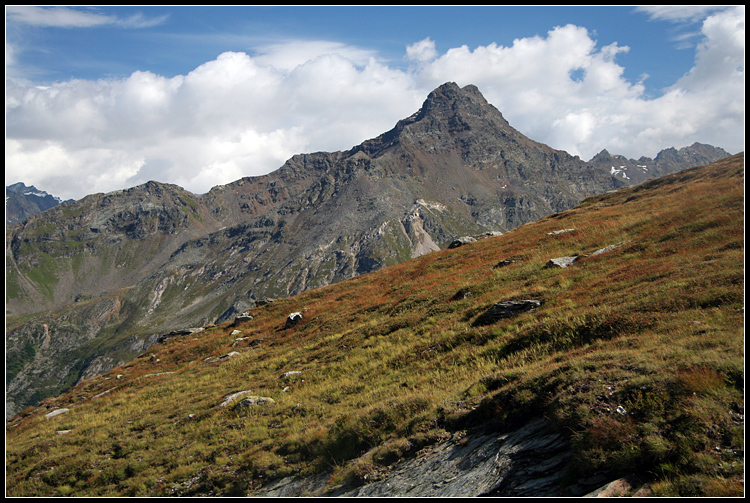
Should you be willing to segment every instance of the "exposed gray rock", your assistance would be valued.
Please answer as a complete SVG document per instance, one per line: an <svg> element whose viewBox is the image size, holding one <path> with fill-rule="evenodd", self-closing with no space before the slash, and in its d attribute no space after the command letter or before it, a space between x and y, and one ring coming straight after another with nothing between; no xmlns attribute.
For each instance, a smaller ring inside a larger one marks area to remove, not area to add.
<svg viewBox="0 0 750 503"><path fill-rule="evenodd" d="M613 155L604 149L587 163L596 170L607 170L613 175L626 181L631 185L637 185L655 177L659 177L683 169L688 166L696 166L710 163L731 155L723 149L696 142L690 146L678 149L668 148L660 151L654 159L643 156L638 159L628 159L621 155Z"/></svg>
<svg viewBox="0 0 750 503"><path fill-rule="evenodd" d="M259 405L269 405L277 403L273 399L269 397L254 396L250 396L241 400L235 407L238 408L243 407L247 407Z"/></svg>
<svg viewBox="0 0 750 503"><path fill-rule="evenodd" d="M163 372L151 374L147 374L143 376L144 378L155 377L172 374L175 372L167 371L169 372Z"/></svg>
<svg viewBox="0 0 750 503"><path fill-rule="evenodd" d="M535 300L521 300L517 301L506 301L495 304L478 318L475 322L475 325L485 325L497 322L501 319L511 317L534 310L541 305L541 301Z"/></svg>
<svg viewBox="0 0 750 503"><path fill-rule="evenodd" d="M552 268L557 267L563 269L568 267L578 260L579 256L569 256L567 257L560 257L552 259L548 261L544 268Z"/></svg>
<svg viewBox="0 0 750 503"><path fill-rule="evenodd" d="M230 307L215 320L214 324L219 324L238 316L246 315L248 311L257 305L253 299L249 298L246 293L236 300L231 307Z"/></svg>
<svg viewBox="0 0 750 503"><path fill-rule="evenodd" d="M270 484L250 494L251 496L268 497L297 497L323 494L326 489L330 474L325 472L324 474L302 478L291 476L271 482Z"/></svg>
<svg viewBox="0 0 750 503"><path fill-rule="evenodd" d="M60 198L38 189L32 185L27 187L23 182L19 182L6 187L6 225L16 225L31 216L39 213L55 206L63 202ZM74 201L71 199L65 202L69 202Z"/></svg>
<svg viewBox="0 0 750 503"><path fill-rule="evenodd" d="M561 234L575 231L575 229L571 228L567 228L569 229L563 229L547 233L548 236L557 235Z"/></svg>
<svg viewBox="0 0 750 503"><path fill-rule="evenodd" d="M301 371L289 371L284 373L279 377L282 378L287 378L293 375L301 374Z"/></svg>
<svg viewBox="0 0 750 503"><path fill-rule="evenodd" d="M464 245L470 243L474 242L477 240L474 238L469 236L465 236L457 239L456 239L449 244L448 249L453 249Z"/></svg>
<svg viewBox="0 0 750 503"><path fill-rule="evenodd" d="M618 248L628 242L626 241L604 247L592 253L591 256L596 256L600 254L608 252Z"/></svg>
<svg viewBox="0 0 750 503"><path fill-rule="evenodd" d="M224 397L223 401L219 405L219 407L225 407L233 402L239 398L245 395L252 393L252 390L246 390L237 392Z"/></svg>
<svg viewBox="0 0 750 503"><path fill-rule="evenodd" d="M106 373L115 367L124 364L124 362L120 360L116 360L106 355L102 355L92 360L82 373L78 381L79 382L92 378L98 375Z"/></svg>
<svg viewBox="0 0 750 503"><path fill-rule="evenodd" d="M395 465L378 480L354 489L345 487L325 488L325 482L328 477L324 475L302 479L290 477L278 481L253 493L252 496L299 496L303 495L361 497L465 497L488 496L579 496L588 491L575 486L579 492L568 491L562 487L570 455L569 442L564 435L552 429L547 419L539 418L531 421L521 428L510 433L469 435L458 441L454 439L423 450L414 458Z"/></svg>
<svg viewBox="0 0 750 503"><path fill-rule="evenodd" d="M66 413L70 410L67 408L61 408L53 411L45 415L45 419L51 419L51 418L64 413Z"/></svg>
<svg viewBox="0 0 750 503"><path fill-rule="evenodd" d="M634 481L627 478L621 478L610 482L589 493L584 495L584 497L617 497L624 496L647 497L652 495L650 484L640 485Z"/></svg>
<svg viewBox="0 0 750 503"><path fill-rule="evenodd" d="M216 362L225 361L229 359L240 355L241 353L234 351L227 354L207 360L207 363L212 363Z"/></svg>
<svg viewBox="0 0 750 503"><path fill-rule="evenodd" d="M110 393L116 389L118 388L112 388L93 396L91 400L99 398Z"/></svg>
<svg viewBox="0 0 750 503"><path fill-rule="evenodd" d="M167 333L158 335L157 343L162 343L171 338L177 336L184 336L193 334L201 332L205 330L203 327L195 327L189 328L175 330Z"/></svg>
<svg viewBox="0 0 750 503"><path fill-rule="evenodd" d="M233 325L237 325L237 324L246 322L252 320L253 318L248 312L244 312L236 316L234 320Z"/></svg>

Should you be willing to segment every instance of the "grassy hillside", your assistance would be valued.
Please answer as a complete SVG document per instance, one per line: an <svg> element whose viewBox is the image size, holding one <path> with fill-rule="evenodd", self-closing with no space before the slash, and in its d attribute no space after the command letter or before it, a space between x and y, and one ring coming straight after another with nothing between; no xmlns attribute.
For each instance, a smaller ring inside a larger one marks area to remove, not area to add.
<svg viewBox="0 0 750 503"><path fill-rule="evenodd" d="M173 337L132 362L83 383L62 396L25 411L8 423L6 437L6 494L10 496L75 495L240 495L282 476L331 472L330 484L366 482L397 461L460 430L479 427L502 432L543 414L571 437L570 481L598 471L612 477L633 475L650 484L656 495L741 495L744 490L744 213L744 154L740 154L705 167L694 168L629 189L588 199L576 208L521 227L504 235L436 253L252 310L253 319L234 327L226 323L189 335ZM537 310L487 325L476 321L495 302L522 299L541 300ZM577 255L580 259L565 269L543 267L552 258ZM274 401L242 407L241 399L257 395ZM301 323L285 329L288 313L303 312ZM223 407L225 397L241 391L252 392ZM69 408L68 412L44 419L54 408ZM619 246L599 254L593 253L612 244Z"/></svg>

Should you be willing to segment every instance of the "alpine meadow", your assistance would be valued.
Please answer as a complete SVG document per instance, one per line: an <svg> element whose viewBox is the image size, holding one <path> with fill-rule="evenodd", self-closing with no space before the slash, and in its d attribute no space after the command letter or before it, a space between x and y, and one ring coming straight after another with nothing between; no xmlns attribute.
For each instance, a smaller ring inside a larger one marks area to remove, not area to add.
<svg viewBox="0 0 750 503"><path fill-rule="evenodd" d="M381 267L232 312L225 320L163 335L141 355L25 408L6 424L6 496L326 496L580 496L600 490L663 496L742 496L744 490L744 153L633 185L615 186L539 218L422 254L407 249L404 262L382 260ZM183 216L209 227L208 213ZM468 124L452 122L453 132L473 129ZM50 283L46 292L50 298L61 293ZM560 154L555 158L579 169Z"/></svg>

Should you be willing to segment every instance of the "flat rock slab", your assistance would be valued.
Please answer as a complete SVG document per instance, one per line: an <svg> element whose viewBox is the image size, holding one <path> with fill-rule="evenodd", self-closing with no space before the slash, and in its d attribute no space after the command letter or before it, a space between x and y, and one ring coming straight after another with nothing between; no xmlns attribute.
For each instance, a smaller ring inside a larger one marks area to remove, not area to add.
<svg viewBox="0 0 750 503"><path fill-rule="evenodd" d="M558 235L575 231L575 229L571 228L567 228L569 229L562 229L555 231L547 233L548 236Z"/></svg>
<svg viewBox="0 0 750 503"><path fill-rule="evenodd" d="M553 430L546 419L538 417L519 429L502 435L494 434L469 435L460 441L452 440L438 444L419 453L417 457L397 464L380 479L359 488L326 488L326 476L311 477L304 479L290 477L275 482L251 495L256 496L301 496L305 495L359 497L465 497L488 496L561 496L560 485L563 480L570 457L569 443L563 435Z"/></svg>
<svg viewBox="0 0 750 503"><path fill-rule="evenodd" d="M569 457L568 443L562 435L551 430L547 421L543 419L535 419L516 431L501 435L480 435L468 438L461 445L449 443L440 445L427 455L403 463L381 480L342 494L346 496L464 497L489 496L550 496L559 495L559 489Z"/></svg>
<svg viewBox="0 0 750 503"><path fill-rule="evenodd" d="M51 419L51 418L64 413L66 413L70 410L67 408L61 408L53 411L45 415L45 419Z"/></svg>
<svg viewBox="0 0 750 503"><path fill-rule="evenodd" d="M247 322L253 319L253 317L247 313L243 313L237 316L236 316L233 322L233 325L238 325L236 324Z"/></svg>
<svg viewBox="0 0 750 503"><path fill-rule="evenodd" d="M497 322L501 319L507 318L519 315L523 313L531 311L541 306L541 301L535 300L521 300L517 301L506 301L495 304L478 318L475 322L475 325L485 325Z"/></svg>
<svg viewBox="0 0 750 503"><path fill-rule="evenodd" d="M225 407L230 404L234 401L243 396L252 393L251 389L231 394L223 398L223 402L219 404L219 407Z"/></svg>
<svg viewBox="0 0 750 503"><path fill-rule="evenodd" d="M591 256L596 256L606 252L611 251L620 247L627 243L628 243L628 241L624 241L619 243L608 246L600 249L591 254Z"/></svg>
<svg viewBox="0 0 750 503"><path fill-rule="evenodd" d="M650 485L646 484L640 486L633 481L629 480L626 478L622 478L611 482L583 496L586 497L618 497L625 496L646 497L651 496L652 493Z"/></svg>
<svg viewBox="0 0 750 503"><path fill-rule="evenodd" d="M458 238L449 244L448 249L454 249L469 243L472 243L476 241L476 239L472 237L468 236Z"/></svg>
<svg viewBox="0 0 750 503"><path fill-rule="evenodd" d="M208 363L222 362L240 355L241 353L234 351L227 354L218 357L207 359L206 360L207 364Z"/></svg>
<svg viewBox="0 0 750 503"><path fill-rule="evenodd" d="M544 268L555 268L555 267L563 269L568 267L578 260L579 256L570 256L568 257L561 257L552 259L548 261Z"/></svg>
<svg viewBox="0 0 750 503"><path fill-rule="evenodd" d="M259 405L268 405L277 403L273 399L269 397L255 396L247 396L240 401L235 407L238 408L245 407L249 407Z"/></svg>

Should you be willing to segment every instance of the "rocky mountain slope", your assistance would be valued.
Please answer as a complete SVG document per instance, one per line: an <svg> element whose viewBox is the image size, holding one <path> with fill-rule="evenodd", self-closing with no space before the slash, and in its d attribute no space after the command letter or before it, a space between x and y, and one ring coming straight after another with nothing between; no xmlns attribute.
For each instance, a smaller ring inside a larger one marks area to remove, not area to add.
<svg viewBox="0 0 750 503"><path fill-rule="evenodd" d="M654 160L644 156L637 159L628 159L620 155L612 155L605 149L591 159L588 164L601 170L609 169L611 174L627 180L630 184L635 185L642 183L652 178L660 177L680 170L690 166L695 166L710 163L729 156L729 153L719 148L697 142L690 146L679 149L671 148L660 151Z"/></svg>
<svg viewBox="0 0 750 503"><path fill-rule="evenodd" d="M431 92L420 110L384 134L344 152L303 154L292 157L278 170L265 176L244 178L197 196L176 186L154 182L107 194L96 194L49 209L10 230L6 243L7 382L6 409L11 414L82 379L128 361L169 331L230 319L264 299L291 296L311 288L330 284L444 248L459 237L506 231L572 207L584 198L627 186L630 181L613 175L609 166L593 165L525 137L509 125L500 112L488 103L475 86L460 87L450 82Z"/></svg>
<svg viewBox="0 0 750 503"><path fill-rule="evenodd" d="M31 216L42 212L63 202L60 198L49 194L36 188L33 185L28 187L23 183L19 182L6 187L5 218L6 225L16 225L21 221Z"/></svg>
<svg viewBox="0 0 750 503"><path fill-rule="evenodd" d="M741 496L744 488L744 154L583 201L580 205L495 236L440 251L251 309L247 316L165 335L138 358L23 411L6 425L6 494L10 496L300 496L304 495L391 496L568 496L616 494L668 496Z"/></svg>

